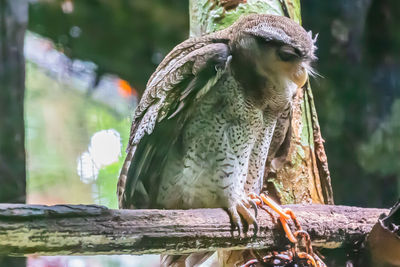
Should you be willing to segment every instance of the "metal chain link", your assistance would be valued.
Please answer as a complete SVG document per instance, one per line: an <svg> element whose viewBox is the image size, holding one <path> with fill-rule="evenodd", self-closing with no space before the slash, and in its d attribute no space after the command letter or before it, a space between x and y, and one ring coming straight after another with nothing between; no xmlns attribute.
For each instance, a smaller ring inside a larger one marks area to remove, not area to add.
<svg viewBox="0 0 400 267"><path fill-rule="evenodd" d="M287 250L279 252L274 251L259 259L253 259L245 263L242 267L254 267L258 266L279 267L289 266L298 267L326 267L325 263L320 258L313 250L309 234L303 230L294 213L289 209L283 209L267 196L263 194L257 195L251 193L250 197L261 209L271 214L266 207L270 207L279 214L279 218L289 240L290 240L291 244ZM287 221L289 218L293 221L296 231L292 233L288 225Z"/></svg>

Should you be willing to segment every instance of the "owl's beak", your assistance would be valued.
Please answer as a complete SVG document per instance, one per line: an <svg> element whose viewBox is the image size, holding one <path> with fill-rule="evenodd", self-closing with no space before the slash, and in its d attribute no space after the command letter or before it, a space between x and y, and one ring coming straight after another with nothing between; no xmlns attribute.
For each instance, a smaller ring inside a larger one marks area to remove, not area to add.
<svg viewBox="0 0 400 267"><path fill-rule="evenodd" d="M302 66L300 66L298 70L298 71L295 72L292 77L292 81L296 84L297 84L299 88L303 87L306 82L307 82L308 78L308 74L306 69Z"/></svg>

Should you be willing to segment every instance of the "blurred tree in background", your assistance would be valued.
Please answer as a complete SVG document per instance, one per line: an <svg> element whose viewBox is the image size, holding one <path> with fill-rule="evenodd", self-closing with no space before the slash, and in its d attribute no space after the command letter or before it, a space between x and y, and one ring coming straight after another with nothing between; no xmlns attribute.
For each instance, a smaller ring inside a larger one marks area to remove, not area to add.
<svg viewBox="0 0 400 267"><path fill-rule="evenodd" d="M25 84L25 63L23 52L25 30L28 22L27 12L28 4L25 0L12 1L8 0L1 0L0 3L0 130L0 185L0 202L25 203L25 172L24 121L24 112L23 107Z"/></svg>
<svg viewBox="0 0 400 267"><path fill-rule="evenodd" d="M143 91L148 78L163 58L175 45L188 37L189 20L188 15L188 1L161 0L139 1L116 0L112 1L93 0L81 1L56 0L52 1L40 1L36 4L31 4L29 30L50 38L57 43L67 56L91 61L97 64L99 77L105 73L116 73L124 79L130 82L139 92Z"/></svg>

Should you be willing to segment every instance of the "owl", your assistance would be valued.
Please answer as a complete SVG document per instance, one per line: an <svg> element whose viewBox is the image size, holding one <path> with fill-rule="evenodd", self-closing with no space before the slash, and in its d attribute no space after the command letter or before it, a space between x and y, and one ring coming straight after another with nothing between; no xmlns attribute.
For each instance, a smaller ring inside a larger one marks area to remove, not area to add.
<svg viewBox="0 0 400 267"><path fill-rule="evenodd" d="M254 14L245 16L226 29L196 38L191 38L177 45L163 60L149 79L146 89L134 114L127 151L127 156L118 181L119 208L149 208L172 209L207 208L223 208L227 210L235 227L241 231L243 223L257 227L256 219L251 209L251 203L247 197L249 193L260 193L268 156L273 156L283 141L291 113L293 98L298 88L303 86L312 70L310 64L315 58L314 40L300 25L286 17L271 15Z"/></svg>

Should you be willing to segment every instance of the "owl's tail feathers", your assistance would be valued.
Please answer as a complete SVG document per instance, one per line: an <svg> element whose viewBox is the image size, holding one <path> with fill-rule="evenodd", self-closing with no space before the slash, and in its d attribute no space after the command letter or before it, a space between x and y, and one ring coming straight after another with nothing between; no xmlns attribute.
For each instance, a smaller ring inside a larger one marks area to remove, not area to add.
<svg viewBox="0 0 400 267"><path fill-rule="evenodd" d="M200 266L209 267L215 267L219 266L217 261L211 259L211 261L208 259L216 252L202 252L200 253L194 253L183 255L161 255L160 260L160 266L163 267L196 267Z"/></svg>
<svg viewBox="0 0 400 267"><path fill-rule="evenodd" d="M246 263L248 261L255 258L255 253L257 254L255 250L249 249L245 250L219 250L218 253L218 266L229 267L236 266L234 267L239 267Z"/></svg>

